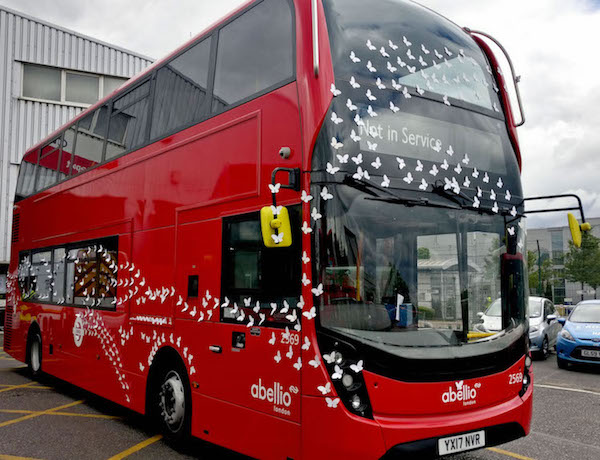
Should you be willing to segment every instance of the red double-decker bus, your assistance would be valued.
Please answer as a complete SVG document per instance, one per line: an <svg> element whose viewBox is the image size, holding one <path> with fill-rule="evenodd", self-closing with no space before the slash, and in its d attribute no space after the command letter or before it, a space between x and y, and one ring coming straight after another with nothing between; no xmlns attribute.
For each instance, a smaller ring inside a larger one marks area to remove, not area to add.
<svg viewBox="0 0 600 460"><path fill-rule="evenodd" d="M439 455L496 445L528 434L532 401L525 286L523 205L518 142L503 75L488 45L473 33L416 4L395 0L257 0L246 4L25 152L16 190L4 351L28 364L34 374L44 371L153 418L170 437L192 435L258 458L368 458ZM502 300L496 330L477 331L480 314L496 299Z"/></svg>

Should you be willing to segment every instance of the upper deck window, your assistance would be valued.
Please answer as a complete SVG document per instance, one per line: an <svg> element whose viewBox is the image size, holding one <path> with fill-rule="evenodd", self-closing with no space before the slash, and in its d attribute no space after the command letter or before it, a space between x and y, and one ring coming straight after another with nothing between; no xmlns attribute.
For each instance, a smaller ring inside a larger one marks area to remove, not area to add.
<svg viewBox="0 0 600 460"><path fill-rule="evenodd" d="M280 0L264 0L221 29L219 33L214 92L213 111L219 111L222 107L236 103L253 95L264 91L293 76L294 71L293 30L293 23L289 2Z"/></svg>

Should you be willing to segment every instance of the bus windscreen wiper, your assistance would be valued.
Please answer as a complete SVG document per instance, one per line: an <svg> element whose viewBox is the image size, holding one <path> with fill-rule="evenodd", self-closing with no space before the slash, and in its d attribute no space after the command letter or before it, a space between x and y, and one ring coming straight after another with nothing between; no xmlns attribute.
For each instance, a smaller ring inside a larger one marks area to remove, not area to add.
<svg viewBox="0 0 600 460"><path fill-rule="evenodd" d="M401 204L409 206L425 206L441 208L456 209L461 209L461 206L452 206L433 203L426 197L419 196L415 198L404 196L400 196L388 189L362 179L357 179L348 174L344 178L342 184L346 185L371 195L372 196L365 199L370 200ZM413 193L413 190L395 189L396 190L402 190ZM387 196L382 196L375 191L381 192Z"/></svg>

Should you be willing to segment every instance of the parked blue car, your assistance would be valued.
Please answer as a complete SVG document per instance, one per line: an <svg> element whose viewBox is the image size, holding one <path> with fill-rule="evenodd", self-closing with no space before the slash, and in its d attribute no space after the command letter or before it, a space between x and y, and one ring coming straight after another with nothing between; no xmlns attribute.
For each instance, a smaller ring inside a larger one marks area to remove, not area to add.
<svg viewBox="0 0 600 460"><path fill-rule="evenodd" d="M569 363L592 364L600 366L600 300L592 300L579 302L567 319L558 319L563 324L563 328L558 337L557 344L557 363L560 368L567 368Z"/></svg>

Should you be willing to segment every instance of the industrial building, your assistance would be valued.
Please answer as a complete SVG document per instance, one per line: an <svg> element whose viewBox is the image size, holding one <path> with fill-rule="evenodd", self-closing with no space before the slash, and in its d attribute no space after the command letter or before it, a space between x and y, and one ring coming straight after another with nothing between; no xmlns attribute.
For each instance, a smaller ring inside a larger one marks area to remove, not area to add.
<svg viewBox="0 0 600 460"><path fill-rule="evenodd" d="M99 99L108 94L154 61L150 58L7 8L0 4L0 311L3 307L7 272L10 255L10 242L13 200L20 161L25 151Z"/></svg>

